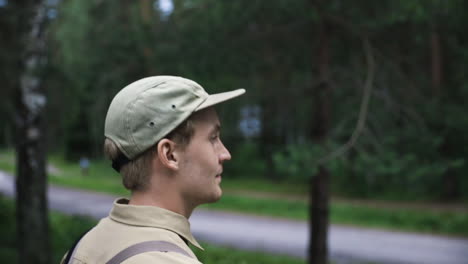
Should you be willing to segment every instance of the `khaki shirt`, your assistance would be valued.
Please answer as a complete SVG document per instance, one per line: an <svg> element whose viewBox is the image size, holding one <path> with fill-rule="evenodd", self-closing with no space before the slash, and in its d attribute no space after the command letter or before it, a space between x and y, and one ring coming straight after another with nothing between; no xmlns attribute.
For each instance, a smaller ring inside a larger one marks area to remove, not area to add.
<svg viewBox="0 0 468 264"><path fill-rule="evenodd" d="M84 236L78 244L71 259L71 263L76 264L104 264L121 251L128 247L141 242L154 240L170 242L178 246L192 256L193 258L174 252L160 252L154 251L143 253L133 256L121 263L128 264L156 263L160 264L169 263L184 263L201 264L188 246L185 241L203 250L203 249L191 234L189 221L183 216L168 210L152 206L140 206L128 205L128 200L124 198L115 201L109 216L103 219L91 230ZM62 259L62 264L65 264Z"/></svg>

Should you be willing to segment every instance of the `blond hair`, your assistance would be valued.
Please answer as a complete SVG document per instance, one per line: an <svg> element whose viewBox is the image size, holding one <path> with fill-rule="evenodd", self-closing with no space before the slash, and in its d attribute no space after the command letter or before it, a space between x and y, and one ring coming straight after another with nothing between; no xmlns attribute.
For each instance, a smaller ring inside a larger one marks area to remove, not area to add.
<svg viewBox="0 0 468 264"><path fill-rule="evenodd" d="M152 162L157 152L157 147L158 141L155 144L132 160L124 165L120 168L120 173L122 176L122 182L125 188L131 191L144 191L148 186L152 169ZM190 118L186 120L165 137L174 141L179 147L184 148L189 144L194 132L194 127L193 122ZM104 145L104 153L107 158L113 161L122 154L115 143L115 142L108 138L105 138Z"/></svg>

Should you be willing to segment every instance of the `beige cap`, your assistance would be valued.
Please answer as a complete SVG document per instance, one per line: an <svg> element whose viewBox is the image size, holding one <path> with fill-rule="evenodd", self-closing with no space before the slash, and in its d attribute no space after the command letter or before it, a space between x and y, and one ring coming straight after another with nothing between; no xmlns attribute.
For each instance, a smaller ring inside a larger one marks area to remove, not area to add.
<svg viewBox="0 0 468 264"><path fill-rule="evenodd" d="M105 136L115 142L124 155L131 160L146 150L173 130L194 112L217 104L241 95L245 93L245 89L238 89L233 91L209 95L199 84L191 80L180 77L170 76L154 76L142 79L132 83L125 87L115 96L110 105L107 114L105 122Z"/></svg>

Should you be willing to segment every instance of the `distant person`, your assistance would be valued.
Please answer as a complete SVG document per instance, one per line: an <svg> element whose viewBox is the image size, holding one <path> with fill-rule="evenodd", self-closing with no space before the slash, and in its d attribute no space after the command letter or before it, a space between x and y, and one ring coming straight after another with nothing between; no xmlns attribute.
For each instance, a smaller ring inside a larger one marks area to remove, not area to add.
<svg viewBox="0 0 468 264"><path fill-rule="evenodd" d="M90 160L86 157L81 157L79 161L79 165L81 170L81 172L83 176L87 176L89 171L90 164Z"/></svg>
<svg viewBox="0 0 468 264"><path fill-rule="evenodd" d="M60 263L124 263L128 264L169 263L200 263L190 248L188 244L201 248L191 233L188 219L196 207L201 204L215 202L220 199L222 192L220 185L224 162L231 159L231 155L222 142L220 136L221 123L213 106L243 94L246 90L240 89L223 93L210 95L196 82L179 77L167 76L156 76L139 80L127 86L116 95L110 105L105 122L105 133L104 152L112 162L112 167L122 175L124 187L131 191L130 199L121 198L116 200L108 217L104 218L79 241L74 249L69 250L69 262L66 258Z"/></svg>

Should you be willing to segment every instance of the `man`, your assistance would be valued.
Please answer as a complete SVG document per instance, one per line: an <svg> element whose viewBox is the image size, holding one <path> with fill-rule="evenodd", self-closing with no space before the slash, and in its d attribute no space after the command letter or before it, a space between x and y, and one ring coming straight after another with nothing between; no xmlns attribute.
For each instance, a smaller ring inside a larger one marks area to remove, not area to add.
<svg viewBox="0 0 468 264"><path fill-rule="evenodd" d="M212 95L208 95L200 85L190 80L172 76L154 76L137 81L122 89L114 98L106 115L104 152L112 161L112 167L121 173L124 186L131 191L131 199L117 199L108 217L103 219L78 242L62 263L123 263L127 264L148 263L200 263L188 245L202 248L191 234L188 219L195 207L201 204L214 202L220 199L222 192L220 185L224 162L231 159L230 153L220 140L220 123L213 105L244 94L244 89Z"/></svg>

